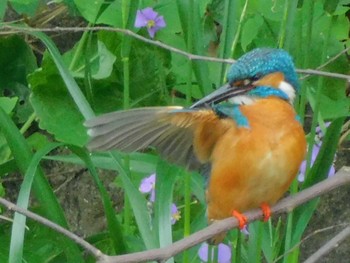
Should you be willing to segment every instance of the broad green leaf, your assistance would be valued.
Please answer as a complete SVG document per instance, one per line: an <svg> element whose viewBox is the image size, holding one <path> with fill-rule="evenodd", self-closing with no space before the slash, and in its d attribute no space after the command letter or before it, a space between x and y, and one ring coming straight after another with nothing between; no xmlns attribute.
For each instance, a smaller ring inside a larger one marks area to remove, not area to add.
<svg viewBox="0 0 350 263"><path fill-rule="evenodd" d="M248 19L244 24L242 29L241 38L241 44L242 48L246 53L248 45L252 43L255 38L256 38L261 26L263 25L263 21L264 22L262 17L258 15Z"/></svg>
<svg viewBox="0 0 350 263"><path fill-rule="evenodd" d="M75 5L76 7L84 18L91 23L94 23L99 13L99 11L104 2L104 0L96 0L92 1L80 0L74 0Z"/></svg>
<svg viewBox="0 0 350 263"><path fill-rule="evenodd" d="M3 21L3 18L7 8L7 2L5 1L1 1L0 4L0 21Z"/></svg>
<svg viewBox="0 0 350 263"><path fill-rule="evenodd" d="M32 109L28 101L29 97L29 92L27 80L27 75L32 72L37 68L36 63L36 59L32 51L23 38L17 35L12 35L14 36L0 38L0 96L13 97L17 97L20 102L16 105L15 114L16 122L24 123L32 112Z"/></svg>
<svg viewBox="0 0 350 263"><path fill-rule="evenodd" d="M123 23L122 19L123 17L121 5L122 0L113 0L106 9L97 20L97 23L100 24L106 24L115 27L119 28L123 28Z"/></svg>
<svg viewBox="0 0 350 263"><path fill-rule="evenodd" d="M15 107L18 100L18 98L14 97L15 98L1 97L0 98L0 107L8 114L10 114Z"/></svg>
<svg viewBox="0 0 350 263"><path fill-rule="evenodd" d="M34 16L39 5L40 1L36 0L8 0L12 7L16 12L20 14L24 14L30 16ZM5 0L4 2L6 2Z"/></svg>
<svg viewBox="0 0 350 263"><path fill-rule="evenodd" d="M89 51L91 55L90 54L90 59L89 64L90 62L91 77L94 79L103 79L109 77L111 74L113 69L113 65L116 59L116 58L106 47L103 42L94 39L91 46ZM73 70L72 75L78 78L85 78L86 62L85 57L81 57L79 61L76 64ZM67 65L69 65L76 51L76 47L68 52L64 55L64 59Z"/></svg>
<svg viewBox="0 0 350 263"><path fill-rule="evenodd" d="M77 108L68 92L64 83L54 63L49 55L45 54L42 64L42 69L33 73L29 76L28 80L31 85L32 91L31 102L36 113L40 121L39 124L41 128L53 134L57 140L70 144L82 146L87 142L87 137L86 130L83 126L83 117Z"/></svg>
<svg viewBox="0 0 350 263"><path fill-rule="evenodd" d="M324 7L325 11L330 14L333 14L339 4L340 0L325 0Z"/></svg>
<svg viewBox="0 0 350 263"><path fill-rule="evenodd" d="M316 104L317 103L321 104L320 105L320 112L322 116L323 119L332 119L342 117L349 116L350 99L349 101L349 99L344 97L345 98L335 100L328 97L328 96L321 94L320 97L320 101L316 102L315 95L310 89L307 90L307 95L312 108L315 108Z"/></svg>
<svg viewBox="0 0 350 263"><path fill-rule="evenodd" d="M276 1L272 2L268 1L250 1L250 6L252 6L255 14L257 12L260 14L266 19L271 21L275 21L280 23L283 18L284 1Z"/></svg>

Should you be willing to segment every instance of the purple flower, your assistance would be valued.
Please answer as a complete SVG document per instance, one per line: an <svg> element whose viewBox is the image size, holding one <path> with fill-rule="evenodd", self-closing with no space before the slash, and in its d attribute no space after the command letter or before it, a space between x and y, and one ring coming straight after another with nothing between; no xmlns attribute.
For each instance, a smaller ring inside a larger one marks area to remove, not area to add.
<svg viewBox="0 0 350 263"><path fill-rule="evenodd" d="M155 12L152 8L148 7L147 8L140 10L137 11L136 19L135 22L134 26L138 28L145 27L146 27L151 38L154 38L156 32L162 28L166 26L165 20L164 20L163 16L159 16L157 12Z"/></svg>
<svg viewBox="0 0 350 263"><path fill-rule="evenodd" d="M217 260L214 260L214 247L210 248L212 249L211 253L212 257L211 262L226 263L230 263L231 261L231 249L228 245L221 243L218 245ZM198 251L199 258L203 261L201 262L208 262L208 253L209 247L207 243L203 243Z"/></svg>
<svg viewBox="0 0 350 263"><path fill-rule="evenodd" d="M141 182L139 187L139 191L143 193L150 193L150 202L154 202L155 200L155 190L156 174L154 173L147 177L143 178Z"/></svg>
<svg viewBox="0 0 350 263"><path fill-rule="evenodd" d="M171 222L173 226L181 217L180 212L177 207L174 203L172 203L171 208Z"/></svg>

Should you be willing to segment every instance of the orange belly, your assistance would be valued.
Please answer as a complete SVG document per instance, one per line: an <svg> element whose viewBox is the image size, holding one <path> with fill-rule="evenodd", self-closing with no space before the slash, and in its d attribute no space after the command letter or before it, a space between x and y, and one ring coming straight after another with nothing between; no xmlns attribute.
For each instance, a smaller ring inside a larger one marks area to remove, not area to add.
<svg viewBox="0 0 350 263"><path fill-rule="evenodd" d="M207 190L208 216L209 221L231 217L233 209L242 212L250 209L259 207L262 203L273 204L286 192L297 173L306 151L306 144L304 132L300 124L295 118L294 109L287 103L281 100L267 99L253 105L241 107L241 111L248 119L250 128L239 128L234 124L216 143L211 156L212 170Z"/></svg>

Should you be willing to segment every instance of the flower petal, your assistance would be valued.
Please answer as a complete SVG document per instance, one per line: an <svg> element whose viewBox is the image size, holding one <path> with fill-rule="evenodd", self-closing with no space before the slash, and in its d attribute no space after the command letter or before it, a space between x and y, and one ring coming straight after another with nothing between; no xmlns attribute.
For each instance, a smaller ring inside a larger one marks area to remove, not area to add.
<svg viewBox="0 0 350 263"><path fill-rule="evenodd" d="M221 263L227 263L231 262L231 249L228 245L221 243L218 246L218 262Z"/></svg>
<svg viewBox="0 0 350 263"><path fill-rule="evenodd" d="M159 29L162 28L166 27L166 24L163 16L159 16L155 19L155 23L156 25Z"/></svg>
<svg viewBox="0 0 350 263"><path fill-rule="evenodd" d="M156 19L158 15L158 13L154 11L151 7L148 7L142 10L141 11L143 15L148 19L146 20L156 20Z"/></svg>
<svg viewBox="0 0 350 263"><path fill-rule="evenodd" d="M156 31L157 33L157 28L155 27L149 27L151 28L147 28L149 34L151 38L154 38Z"/></svg>
<svg viewBox="0 0 350 263"><path fill-rule="evenodd" d="M156 177L155 172L148 177L143 178L141 182L139 187L139 191L143 193L148 193L152 191L152 189L154 189Z"/></svg>
<svg viewBox="0 0 350 263"><path fill-rule="evenodd" d="M147 26L148 21L147 19L140 10L138 10L136 16L135 22L134 25L136 28L145 27Z"/></svg>
<svg viewBox="0 0 350 263"><path fill-rule="evenodd" d="M201 245L199 250L198 251L198 255L201 260L205 262L209 261L208 260L208 244L206 243L202 243L202 245Z"/></svg>
<svg viewBox="0 0 350 263"><path fill-rule="evenodd" d="M218 258L217 262L220 263L230 263L231 261L231 249L228 245L221 243L218 246ZM198 251L198 255L200 259L204 262L208 262L208 253L209 247L207 243L203 243ZM212 254L213 257L214 255L214 253L210 253ZM213 258L212 261L214 262L216 262L216 260L213 261Z"/></svg>

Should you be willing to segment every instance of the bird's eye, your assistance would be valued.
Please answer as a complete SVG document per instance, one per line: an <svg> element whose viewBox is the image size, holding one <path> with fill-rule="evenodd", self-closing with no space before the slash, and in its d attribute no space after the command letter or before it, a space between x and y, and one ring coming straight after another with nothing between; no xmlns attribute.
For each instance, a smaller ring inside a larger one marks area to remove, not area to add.
<svg viewBox="0 0 350 263"><path fill-rule="evenodd" d="M249 79L253 82L259 80L261 77L261 75L259 74L254 75L252 78Z"/></svg>

